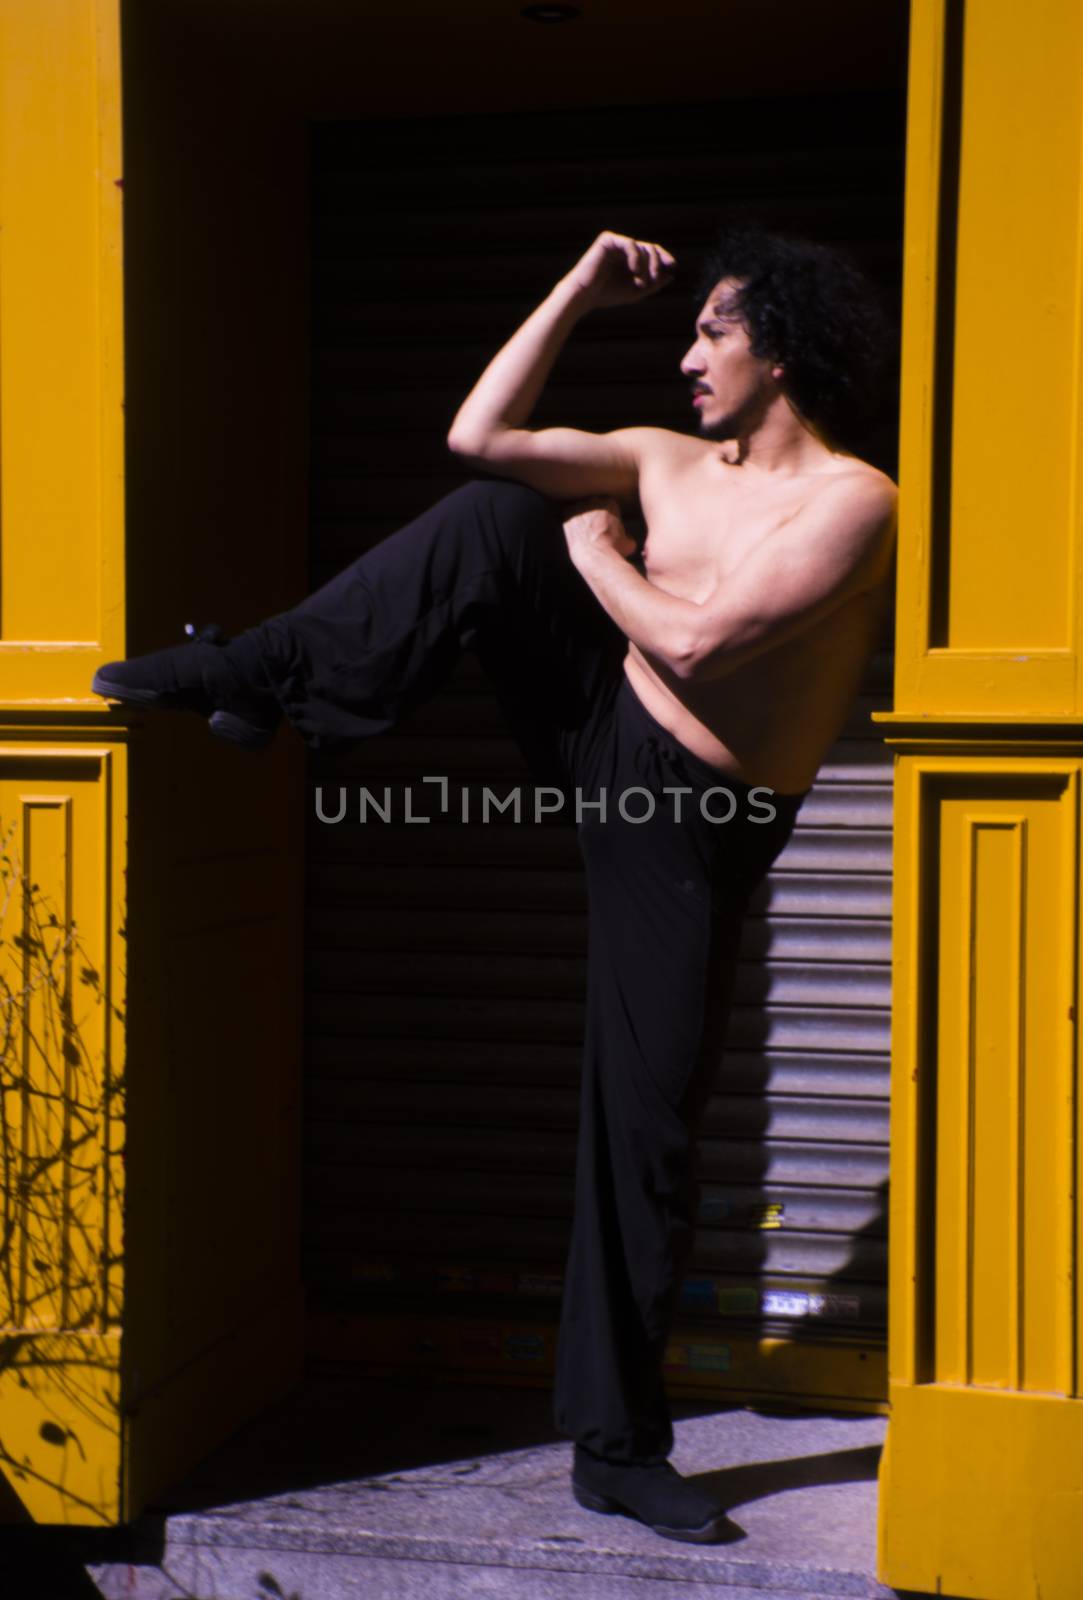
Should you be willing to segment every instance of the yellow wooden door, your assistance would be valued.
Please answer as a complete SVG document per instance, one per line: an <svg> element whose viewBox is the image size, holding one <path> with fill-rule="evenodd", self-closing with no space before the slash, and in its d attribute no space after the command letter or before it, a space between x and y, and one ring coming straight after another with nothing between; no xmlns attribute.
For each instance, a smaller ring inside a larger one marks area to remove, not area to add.
<svg viewBox="0 0 1083 1600"><path fill-rule="evenodd" d="M1038 0L1024 12L1008 0L914 0L912 19L904 303L898 642L895 711L877 718L896 753L894 1003L890 1238L889 1429L880 1473L879 1578L897 1587L995 1600L1073 1600L1083 1592L1083 1450L1079 1028L1080 801L1083 748L1080 375L1083 274L1080 247L1083 128L1083 11L1071 0Z"/></svg>
<svg viewBox="0 0 1083 1600"><path fill-rule="evenodd" d="M125 358L121 59L138 76L139 49L118 0L0 0L0 1151L3 1203L0 1260L0 1469L8 1485L0 1516L101 1526L125 1520L298 1376L304 1345L299 1241L300 853L296 848L298 751L285 746L256 768L218 748L195 719L182 728L112 708L89 691L96 666L128 655L131 636L179 626L176 550L203 573L204 551L183 533L165 541L145 510L135 518L157 567L125 545L126 469L144 485L158 389L169 385L146 354L164 314L145 278L134 287ZM142 124L134 153L142 182L141 249L175 202ZM123 383L133 377L131 326L143 336L135 369L144 429L133 449ZM177 227L199 237L204 221L198 188ZM183 106L165 121L167 134L183 147ZM230 256L242 262L261 245L242 233ZM267 541L267 523L253 515L252 540ZM192 318L205 325L214 284ZM216 481L213 464L186 482Z"/></svg>

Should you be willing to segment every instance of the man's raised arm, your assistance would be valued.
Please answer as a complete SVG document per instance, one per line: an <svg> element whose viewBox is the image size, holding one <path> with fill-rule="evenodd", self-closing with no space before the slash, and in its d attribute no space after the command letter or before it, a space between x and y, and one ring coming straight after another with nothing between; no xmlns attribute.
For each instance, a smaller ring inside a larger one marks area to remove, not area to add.
<svg viewBox="0 0 1083 1600"><path fill-rule="evenodd" d="M490 362L458 411L447 440L450 450L499 476L514 479L558 499L603 493L627 500L637 488L636 441L641 430L633 428L598 434L570 428L530 430L526 425L558 355L575 325L587 312L606 306L633 303L650 295L670 281L675 259L660 246L604 231Z"/></svg>

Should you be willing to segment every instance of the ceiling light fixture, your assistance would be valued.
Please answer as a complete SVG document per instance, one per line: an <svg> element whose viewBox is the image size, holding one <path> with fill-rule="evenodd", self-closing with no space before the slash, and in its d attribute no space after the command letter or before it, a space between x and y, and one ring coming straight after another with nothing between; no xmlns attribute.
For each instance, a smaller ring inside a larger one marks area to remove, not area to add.
<svg viewBox="0 0 1083 1600"><path fill-rule="evenodd" d="M561 3L541 3L527 6L522 9L521 14L525 19L542 24L550 24L567 22L578 18L580 14L580 7Z"/></svg>

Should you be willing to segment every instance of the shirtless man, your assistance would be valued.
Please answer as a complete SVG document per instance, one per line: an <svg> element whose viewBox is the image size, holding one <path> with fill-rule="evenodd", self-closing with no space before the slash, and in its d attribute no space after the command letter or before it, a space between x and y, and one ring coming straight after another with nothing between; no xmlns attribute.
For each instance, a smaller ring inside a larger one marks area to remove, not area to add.
<svg viewBox="0 0 1083 1600"><path fill-rule="evenodd" d="M625 559L634 549L613 503L569 516L564 525L572 561L629 642L625 670L638 698L675 738L720 771L785 792L806 790L844 722L883 622L893 560L896 488L886 474L830 445L791 403L784 364L753 354L740 310L740 283L724 278L708 293L681 369L690 380L703 439L656 428L628 428L602 435L558 428L530 431L524 426L560 349L577 320L593 309L636 301L665 286L676 262L659 246L604 232L488 366L455 418L448 445L473 462L559 499L606 495L627 508L638 498L647 528L643 577Z"/></svg>
<svg viewBox="0 0 1083 1600"><path fill-rule="evenodd" d="M590 891L588 990L575 1201L556 1360L555 1423L575 1443L572 1491L585 1508L633 1515L665 1537L704 1542L726 1536L727 1520L716 1502L669 1465L673 1434L663 1384L664 1349L694 1231L694 1136L720 1062L747 900L785 843L820 762L841 728L883 618L892 562L895 487L883 474L839 448L828 432L867 346L862 283L845 263L818 248L731 229L706 285L694 343L682 362L700 419L700 438L648 427L601 434L526 426L555 357L580 316L603 306L634 302L666 286L675 264L663 247L604 232L489 364L458 412L449 447L500 481L466 484L366 553L299 605L228 640L212 624L186 644L99 669L93 689L130 704L199 710L217 735L259 749L285 715L314 749L387 730L444 679L464 645L478 650L536 778L577 790L575 818ZM639 502L648 532L639 572L620 513ZM635 808L614 813L614 804L636 791Z"/></svg>

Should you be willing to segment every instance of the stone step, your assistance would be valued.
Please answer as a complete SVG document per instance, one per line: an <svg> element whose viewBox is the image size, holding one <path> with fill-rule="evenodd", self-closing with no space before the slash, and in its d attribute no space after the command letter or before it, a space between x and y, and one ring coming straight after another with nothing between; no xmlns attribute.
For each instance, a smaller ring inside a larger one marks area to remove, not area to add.
<svg viewBox="0 0 1083 1600"><path fill-rule="evenodd" d="M255 1420L132 1527L96 1536L63 1532L88 1587L69 1592L119 1600L630 1600L896 1600L901 1595L875 1578L877 1471L888 1419L880 1415L678 1406L673 1464L717 1495L732 1524L726 1542L701 1547L664 1540L631 1519L588 1512L577 1505L568 1489L572 1447L552 1434L545 1391L373 1382L339 1371L311 1379L278 1407ZM57 1600L69 1591L39 1584L26 1592L36 1600ZM11 1530L33 1538L49 1530Z"/></svg>

